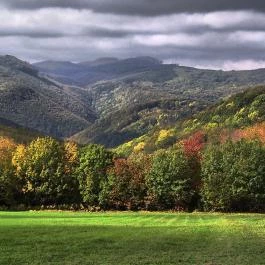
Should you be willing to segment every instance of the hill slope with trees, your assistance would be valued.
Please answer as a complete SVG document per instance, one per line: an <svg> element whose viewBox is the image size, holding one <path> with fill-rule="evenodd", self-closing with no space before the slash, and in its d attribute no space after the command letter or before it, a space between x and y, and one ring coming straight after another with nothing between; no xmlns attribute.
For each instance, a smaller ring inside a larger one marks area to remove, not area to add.
<svg viewBox="0 0 265 265"><path fill-rule="evenodd" d="M102 144L108 147L114 147L144 135L155 128L165 128L173 126L176 122L185 119L224 98L257 84L265 84L265 69L249 71L223 71L205 70L171 64L163 64L159 60L149 57L142 57L123 59L107 58L81 63L47 61L32 65L21 61L11 56L1 56L0 61L0 116L21 126L32 129L57 138L69 138L80 144L95 143ZM71 78L70 82L62 79Z"/></svg>
<svg viewBox="0 0 265 265"><path fill-rule="evenodd" d="M205 110L195 114L188 118L178 122L172 126L165 127L161 126L152 130L147 134L124 144L117 148L117 152L127 154L138 149L144 150L147 152L152 152L157 149L170 147L174 143L183 139L197 132L200 132L206 135L212 141L219 141L221 138L236 137L236 133L240 133L240 129L248 128L257 124L262 124L265 120L265 86L259 86L252 88L250 88L243 92L232 96L227 99L225 99L213 106L209 107Z"/></svg>
<svg viewBox="0 0 265 265"><path fill-rule="evenodd" d="M0 117L15 123L23 127L30 128L55 137L60 138L69 136L87 127L96 119L96 115L89 106L89 98L84 98L81 93L69 87L61 86L47 79L40 77L37 70L30 65L11 56L0 56Z"/></svg>

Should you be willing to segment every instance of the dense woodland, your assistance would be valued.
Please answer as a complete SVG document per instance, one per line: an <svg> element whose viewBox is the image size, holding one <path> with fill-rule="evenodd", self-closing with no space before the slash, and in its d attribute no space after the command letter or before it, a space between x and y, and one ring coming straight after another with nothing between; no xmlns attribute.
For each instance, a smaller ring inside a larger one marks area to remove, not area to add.
<svg viewBox="0 0 265 265"><path fill-rule="evenodd" d="M221 138L219 143L207 143L206 135L202 132L198 132L188 138L177 143L168 149L162 149L150 154L139 151L134 152L128 157L119 157L113 152L104 148L103 146L91 144L80 148L73 142L59 142L49 137L35 139L26 145L16 144L12 139L1 137L0 142L0 203L2 209L55 209L120 210L180 210L191 211L195 210L218 211L238 211L265 212L265 124L259 124L241 131L228 138Z"/></svg>

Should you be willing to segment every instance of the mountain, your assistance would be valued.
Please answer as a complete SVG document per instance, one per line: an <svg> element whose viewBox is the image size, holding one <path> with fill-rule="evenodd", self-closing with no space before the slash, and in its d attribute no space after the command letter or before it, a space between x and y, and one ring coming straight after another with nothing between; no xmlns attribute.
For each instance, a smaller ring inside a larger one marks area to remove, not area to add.
<svg viewBox="0 0 265 265"><path fill-rule="evenodd" d="M90 67L96 66L110 64L115 63L119 61L119 59L112 57L104 57L106 58L101 58L95 59L97 60L83 62L79 63L79 65L84 66L92 66Z"/></svg>
<svg viewBox="0 0 265 265"><path fill-rule="evenodd" d="M154 129L145 135L134 139L132 141L122 144L116 149L119 154L128 154L134 150L142 149L149 152L162 148L166 148L187 137L197 132L202 132L208 139L208 141L220 141L222 135L231 135L236 130L249 127L264 122L265 120L265 85L247 89L243 92L239 93L228 98L229 99L222 100L218 103L186 119L181 120L172 126L166 127L161 126Z"/></svg>
<svg viewBox="0 0 265 265"><path fill-rule="evenodd" d="M88 94L80 89L62 85L47 79L39 76L38 70L29 64L18 59L12 56L0 56L0 118L7 120L23 127L32 129L59 138L67 137L84 129L93 123L96 118L96 114L90 109L91 99Z"/></svg>
<svg viewBox="0 0 265 265"><path fill-rule="evenodd" d="M103 144L108 147L115 147L159 128L171 127L178 122L191 116L214 104L219 100L245 90L248 87L265 83L265 70L261 69L250 71L219 71L199 69L171 64L164 64L152 57L140 57L124 59L108 58L102 58L95 61L80 63L48 61L30 65L11 56L1 56L0 61L0 117L4 118L24 127L37 130L43 133L59 138L69 138L81 144L94 143Z"/></svg>
<svg viewBox="0 0 265 265"><path fill-rule="evenodd" d="M248 87L265 83L265 69L249 71L221 71L205 70L175 65L170 65L158 64L156 67L136 74L127 75L119 79L101 82L87 86L86 88L92 96L93 108L98 113L99 119L92 125L83 131L78 133L70 138L82 144L93 142L103 144L109 147L114 147L122 143L145 134L153 128L161 126L169 126L184 118L186 118L223 98L244 90Z"/></svg>
<svg viewBox="0 0 265 265"><path fill-rule="evenodd" d="M65 61L42 61L44 62L34 63L33 65L35 68L48 74L50 74L56 76L64 75L66 76L70 74L70 75L74 73L79 72L83 69L83 67L71 62Z"/></svg>
<svg viewBox="0 0 265 265"><path fill-rule="evenodd" d="M162 65L160 61L151 57L139 57L135 58L131 58L120 60L113 58L101 58L91 62L83 62L76 64L69 62L46 61L33 64L41 73L46 74L60 82L70 85L75 85L83 87L94 83L99 81L106 80L111 80L125 77L150 70L157 67L157 66Z"/></svg>

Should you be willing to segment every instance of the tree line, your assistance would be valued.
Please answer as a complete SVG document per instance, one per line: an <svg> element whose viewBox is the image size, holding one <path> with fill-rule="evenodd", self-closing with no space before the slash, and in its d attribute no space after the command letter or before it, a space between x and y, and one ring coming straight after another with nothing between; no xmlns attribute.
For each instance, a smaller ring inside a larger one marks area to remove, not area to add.
<svg viewBox="0 0 265 265"><path fill-rule="evenodd" d="M114 152L94 143L80 148L73 142L61 142L49 137L35 139L27 145L18 145L10 138L0 138L0 208L5 209L37 209L42 208L104 210L178 210L191 211L195 210L216 211L232 211L265 212L265 148L263 142L256 139L226 139L222 142L207 144L207 136L201 132L198 132L188 138L178 143L171 148L159 150L151 154L140 152L134 152L128 157L118 157Z"/></svg>

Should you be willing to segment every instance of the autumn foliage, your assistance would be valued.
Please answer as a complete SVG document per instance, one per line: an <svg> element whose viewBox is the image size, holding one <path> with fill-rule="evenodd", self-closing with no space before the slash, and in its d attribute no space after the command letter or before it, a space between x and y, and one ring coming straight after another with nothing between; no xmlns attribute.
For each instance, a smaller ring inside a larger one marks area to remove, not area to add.
<svg viewBox="0 0 265 265"><path fill-rule="evenodd" d="M11 209L22 206L26 209L39 208L46 208L103 210L187 210L202 209L220 211L265 211L265 168L264 164L265 150L265 122L247 128L230 131L221 131L220 141L212 142L206 134L201 131L194 133L171 148L159 150L150 154L145 154L141 149L137 150L127 157L119 157L114 153L100 145L92 144L81 147L72 142L60 142L49 137L38 138L26 145L16 144L12 139L0 137L0 207L6 207Z"/></svg>
<svg viewBox="0 0 265 265"><path fill-rule="evenodd" d="M203 132L199 131L200 132L197 132L188 138L183 140L182 142L184 151L186 155L186 156L191 157L193 156L199 158L197 159L201 159L201 152L205 144L205 140L206 136Z"/></svg>

